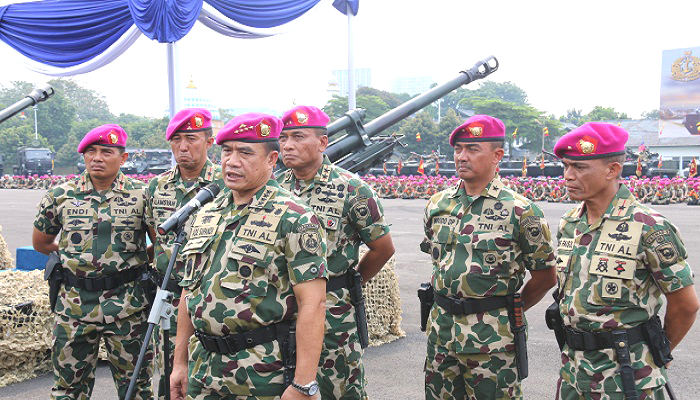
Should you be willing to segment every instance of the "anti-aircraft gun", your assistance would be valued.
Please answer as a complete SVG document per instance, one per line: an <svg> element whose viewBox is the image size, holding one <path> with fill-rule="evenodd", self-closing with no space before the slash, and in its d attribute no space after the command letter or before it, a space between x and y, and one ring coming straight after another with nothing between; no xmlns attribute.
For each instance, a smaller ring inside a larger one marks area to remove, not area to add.
<svg viewBox="0 0 700 400"><path fill-rule="evenodd" d="M462 86L476 80L484 78L498 69L499 64L495 57L491 56L478 62L468 70L462 71L455 77L449 81L437 86L410 100L364 125L365 110L361 109L350 110L343 117L327 125L327 135L331 141L325 153L334 164L352 172L368 171L372 166L388 159L401 138L395 135L378 137L381 132Z"/></svg>
<svg viewBox="0 0 700 400"><path fill-rule="evenodd" d="M1 123L15 115L30 106L34 106L40 102L44 101L54 95L54 89L48 84L43 87L35 89L24 98L10 106L0 111L0 123Z"/></svg>

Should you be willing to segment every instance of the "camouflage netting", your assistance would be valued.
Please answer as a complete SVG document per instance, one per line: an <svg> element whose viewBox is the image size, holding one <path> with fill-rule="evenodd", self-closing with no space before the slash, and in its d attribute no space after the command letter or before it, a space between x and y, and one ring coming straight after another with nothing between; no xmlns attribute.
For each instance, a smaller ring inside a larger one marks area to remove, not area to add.
<svg viewBox="0 0 700 400"><path fill-rule="evenodd" d="M400 328L401 318L401 302L397 278L395 271L395 259L392 255L392 257L375 277L369 282L365 286L363 290L366 300L367 315L370 346L377 346L397 339L405 336L405 332ZM360 253L360 258L364 255L365 249Z"/></svg>
<svg viewBox="0 0 700 400"><path fill-rule="evenodd" d="M14 261L4 238L2 235L2 226L0 226L0 270L10 269L14 268Z"/></svg>
<svg viewBox="0 0 700 400"><path fill-rule="evenodd" d="M50 354L51 344L51 331L53 323L53 316L50 310L48 298L48 285L43 279L43 271L0 271L0 387L13 383L29 379L51 370Z"/></svg>

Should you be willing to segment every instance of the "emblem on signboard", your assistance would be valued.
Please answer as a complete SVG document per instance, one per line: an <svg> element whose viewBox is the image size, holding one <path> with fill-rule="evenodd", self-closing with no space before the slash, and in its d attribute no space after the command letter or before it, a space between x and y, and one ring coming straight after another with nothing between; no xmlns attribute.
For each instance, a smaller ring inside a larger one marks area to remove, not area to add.
<svg viewBox="0 0 700 400"><path fill-rule="evenodd" d="M673 80L685 82L695 80L700 78L700 58L692 56L692 51L684 51L684 56L674 61L671 68L671 77Z"/></svg>

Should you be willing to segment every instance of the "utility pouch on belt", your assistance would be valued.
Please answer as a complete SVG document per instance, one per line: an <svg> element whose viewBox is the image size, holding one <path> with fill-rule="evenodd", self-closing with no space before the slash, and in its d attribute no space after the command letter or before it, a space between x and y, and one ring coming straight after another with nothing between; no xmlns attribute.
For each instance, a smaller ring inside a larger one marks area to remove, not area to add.
<svg viewBox="0 0 700 400"><path fill-rule="evenodd" d="M644 328L643 332L645 341L649 347L651 353L655 363L659 368L664 366L673 359L671 352L671 344L662 326L662 323L658 315L656 315L644 324Z"/></svg>
<svg viewBox="0 0 700 400"><path fill-rule="evenodd" d="M146 268L143 273L139 279L139 283L141 286L148 301L151 305L153 304L156 296L157 290L161 283L158 281L159 275L156 270L150 268Z"/></svg>
<svg viewBox="0 0 700 400"><path fill-rule="evenodd" d="M520 293L514 293L513 298L511 329L513 334L516 353L516 361L519 378L521 380L525 379L528 375L528 362L526 336L526 325L524 321L524 315L523 302Z"/></svg>
<svg viewBox="0 0 700 400"><path fill-rule="evenodd" d="M425 332L427 327L427 322L432 306L434 302L434 291L431 283L427 282L421 284L418 290L418 295L420 303L420 328L422 332Z"/></svg>
<svg viewBox="0 0 700 400"><path fill-rule="evenodd" d="M563 320L559 311L559 306L557 302L553 302L546 310L545 315L546 324L549 329L554 331L554 332L560 351L563 350L563 347L566 342L566 334Z"/></svg>
<svg viewBox="0 0 700 400"><path fill-rule="evenodd" d="M357 329L361 346L364 349L368 347L369 341L366 310L365 299L362 289L362 279L361 275L357 270L351 271L352 285L350 288L351 300L355 308L355 314Z"/></svg>
<svg viewBox="0 0 700 400"><path fill-rule="evenodd" d="M278 342L282 344L281 349L283 357L284 372L283 376L285 388L291 385L295 377L296 359L296 342L295 323L289 326L289 331L283 341Z"/></svg>
<svg viewBox="0 0 700 400"><path fill-rule="evenodd" d="M60 261L60 258L57 252L51 252L45 267L44 279L48 281L49 285L49 296L51 311L55 313L55 307L62 280L62 265Z"/></svg>

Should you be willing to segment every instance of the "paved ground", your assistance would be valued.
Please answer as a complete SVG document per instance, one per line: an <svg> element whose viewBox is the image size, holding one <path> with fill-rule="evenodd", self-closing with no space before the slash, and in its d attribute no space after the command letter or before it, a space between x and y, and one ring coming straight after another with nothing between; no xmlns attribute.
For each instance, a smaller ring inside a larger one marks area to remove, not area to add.
<svg viewBox="0 0 700 400"><path fill-rule="evenodd" d="M365 359L369 383L368 390L372 399L422 399L423 366L426 338L418 329L419 311L416 290L420 282L427 280L430 274L429 258L418 250L422 229L422 211L425 200L385 200L384 205L397 249L397 271L403 306L403 319L402 326L408 336L389 344L367 350ZM545 327L543 315L547 304L543 302L530 309L527 314L530 322L529 350L530 364L530 376L523 383L526 399L553 399L560 360L553 334ZM37 204L42 194L38 191L16 190L0 190L0 223L3 227L5 237L11 249L31 243L32 222ZM675 361L669 373L678 399L696 399L700 390L700 381L697 377L697 372L700 367L700 334L700 324L696 324L684 341L674 352ZM690 262L696 274L700 269L700 209L683 205L658 207L681 231L690 255ZM48 375L0 389L0 399L46 399L51 383L51 376ZM100 366L93 398L107 400L116 399L115 390L107 366ZM540 203L551 226L555 230L559 219L571 205Z"/></svg>

